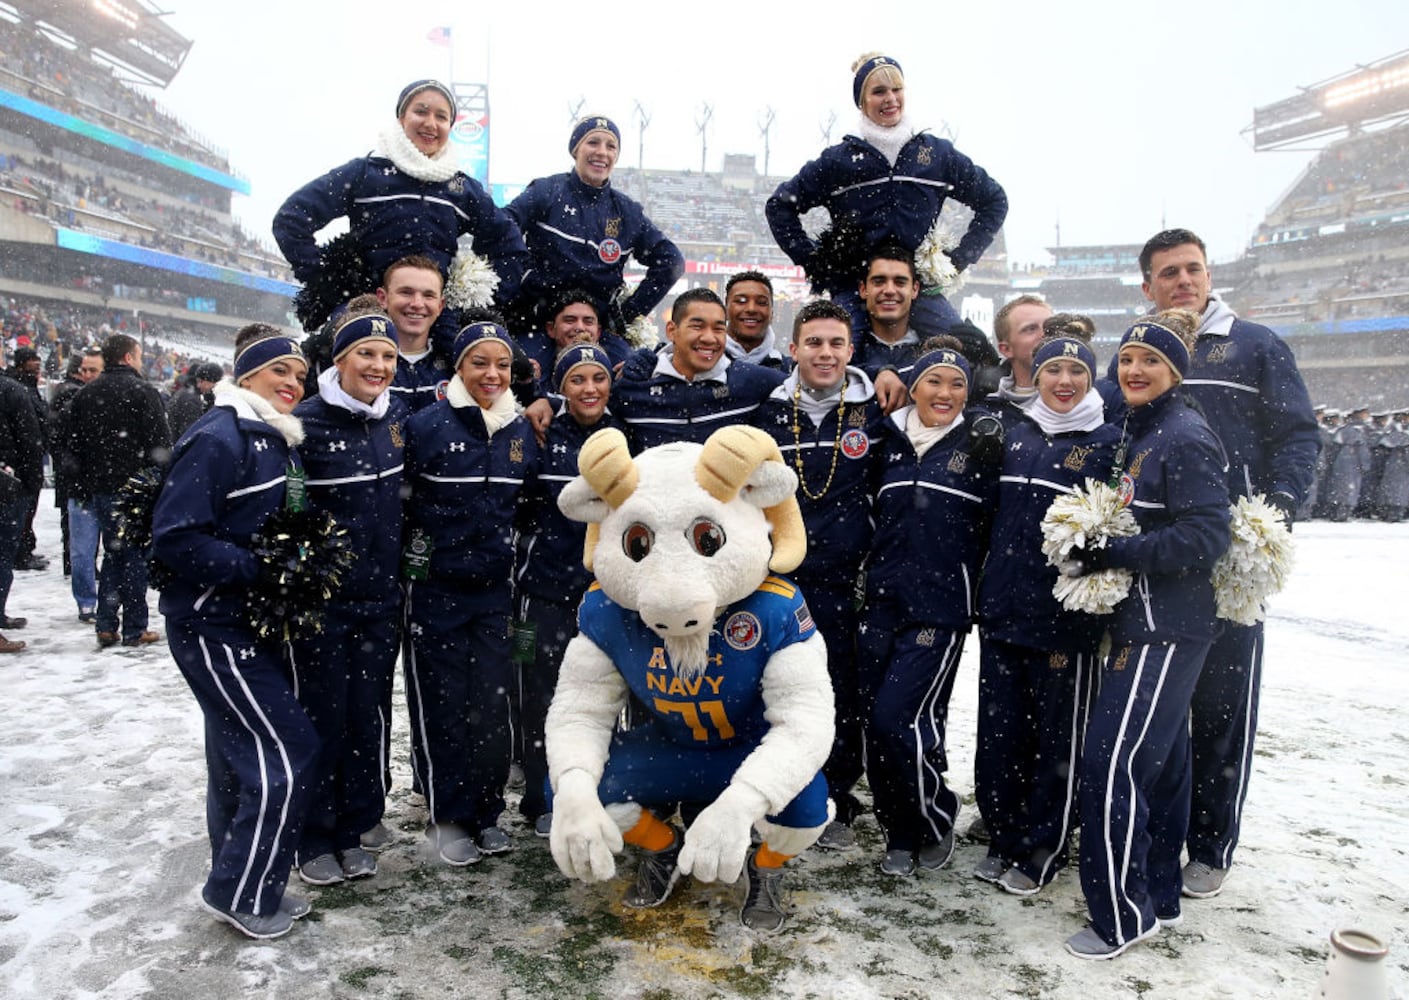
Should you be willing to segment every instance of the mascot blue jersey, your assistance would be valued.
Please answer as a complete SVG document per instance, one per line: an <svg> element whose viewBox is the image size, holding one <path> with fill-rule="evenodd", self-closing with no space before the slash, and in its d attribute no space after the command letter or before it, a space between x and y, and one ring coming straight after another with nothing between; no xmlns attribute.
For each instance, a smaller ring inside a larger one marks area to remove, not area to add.
<svg viewBox="0 0 1409 1000"><path fill-rule="evenodd" d="M614 604L595 581L584 596L579 611L579 629L611 659L634 694L653 714L661 732L674 742L690 747L756 742L768 731L762 681L764 667L774 652L812 637L816 629L800 590L788 580L770 575L746 598L728 607L716 620L709 644L707 669L689 683L676 676L663 640L644 624L637 612Z"/></svg>

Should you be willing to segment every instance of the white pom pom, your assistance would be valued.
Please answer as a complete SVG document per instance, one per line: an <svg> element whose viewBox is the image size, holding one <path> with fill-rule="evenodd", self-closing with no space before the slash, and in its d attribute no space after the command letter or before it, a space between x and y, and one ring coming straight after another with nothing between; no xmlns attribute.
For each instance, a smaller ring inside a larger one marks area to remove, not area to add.
<svg viewBox="0 0 1409 1000"><path fill-rule="evenodd" d="M1244 625L1252 625L1266 617L1266 600L1283 588L1292 566L1294 552L1291 534L1281 513L1260 495L1239 498L1230 508L1232 539L1229 548L1215 565L1212 575L1218 617Z"/></svg>
<svg viewBox="0 0 1409 1000"><path fill-rule="evenodd" d="M1050 565L1071 568L1070 552L1074 549L1103 549L1110 538L1132 536L1139 533L1139 526L1113 487L1088 478L1084 486L1056 498L1045 515L1041 525L1043 536L1042 550ZM1134 578L1131 571L1123 569L1105 569L1079 576L1060 575L1053 588L1053 594L1066 610L1108 615L1128 594Z"/></svg>
<svg viewBox="0 0 1409 1000"><path fill-rule="evenodd" d="M444 291L445 303L456 310L489 307L493 302L493 297L500 280L489 261L484 257L474 253L470 240L462 240L460 248L451 263Z"/></svg>
<svg viewBox="0 0 1409 1000"><path fill-rule="evenodd" d="M623 334L624 339L634 348L654 348L659 342L658 330L653 320L648 316L639 316L628 324Z"/></svg>
<svg viewBox="0 0 1409 1000"><path fill-rule="evenodd" d="M964 277L957 269L948 254L958 245L959 239L941 220L937 220L915 252L916 271L927 290L934 289L946 297L958 291L964 284Z"/></svg>

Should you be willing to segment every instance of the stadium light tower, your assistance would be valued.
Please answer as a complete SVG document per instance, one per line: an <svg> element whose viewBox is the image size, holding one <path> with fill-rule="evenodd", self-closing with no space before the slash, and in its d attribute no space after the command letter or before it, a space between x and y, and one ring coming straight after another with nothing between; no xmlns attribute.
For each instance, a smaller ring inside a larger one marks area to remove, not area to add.
<svg viewBox="0 0 1409 1000"><path fill-rule="evenodd" d="M769 176L770 140L771 130L776 117L774 110L769 106L765 108L763 120L759 124L760 134L764 141L764 165L763 176Z"/></svg>
<svg viewBox="0 0 1409 1000"><path fill-rule="evenodd" d="M830 111L825 122L819 122L819 129L823 138L824 146L831 146L831 142L832 132L837 120L837 116L835 111Z"/></svg>
<svg viewBox="0 0 1409 1000"><path fill-rule="evenodd" d="M644 134L652 118L646 111L638 99L634 106L638 124L638 169L643 171L644 155Z"/></svg>
<svg viewBox="0 0 1409 1000"><path fill-rule="evenodd" d="M575 104L571 102L568 103L570 125L575 126L580 119L582 109L585 104L585 98L579 97Z"/></svg>
<svg viewBox="0 0 1409 1000"><path fill-rule="evenodd" d="M697 130L701 139L701 173L706 173L707 137L706 130L712 118L713 110L711 105L706 103L702 105L701 115L696 120Z"/></svg>

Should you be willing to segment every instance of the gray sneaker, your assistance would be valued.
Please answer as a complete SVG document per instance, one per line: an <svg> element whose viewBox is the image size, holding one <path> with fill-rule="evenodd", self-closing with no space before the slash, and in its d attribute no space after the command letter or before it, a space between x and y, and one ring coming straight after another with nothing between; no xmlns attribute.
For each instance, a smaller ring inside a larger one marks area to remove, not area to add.
<svg viewBox="0 0 1409 1000"><path fill-rule="evenodd" d="M377 861L375 856L365 849L358 847L341 852L340 859L343 875L349 879L371 877L377 875Z"/></svg>
<svg viewBox="0 0 1409 1000"><path fill-rule="evenodd" d="M462 867L478 863L482 858L482 854L473 837L460 826L453 824L444 824L427 829L427 837L435 847L441 860L451 866Z"/></svg>
<svg viewBox="0 0 1409 1000"><path fill-rule="evenodd" d="M856 835L850 826L838 820L832 820L825 828L815 843L816 847L825 850L847 850L856 846Z"/></svg>
<svg viewBox="0 0 1409 1000"><path fill-rule="evenodd" d="M623 905L632 909L651 908L661 905L669 896L680 875L677 862L683 840L677 832L672 845L659 851L644 851L633 882L623 897Z"/></svg>
<svg viewBox="0 0 1409 1000"><path fill-rule="evenodd" d="M541 838L546 839L551 836L552 816L552 812L542 814L535 820L534 829L535 836Z"/></svg>
<svg viewBox="0 0 1409 1000"><path fill-rule="evenodd" d="M300 919L312 911L312 906L308 899L286 891L280 901L279 906L279 911L286 914L294 920Z"/></svg>
<svg viewBox="0 0 1409 1000"><path fill-rule="evenodd" d="M748 862L748 892L740 914L741 924L751 930L770 933L780 930L786 920L786 910L782 901L783 879L784 872L782 868L758 869L755 864L755 858L751 856Z"/></svg>
<svg viewBox="0 0 1409 1000"><path fill-rule="evenodd" d="M1010 867L998 881L998 886L1008 893L1020 896L1031 896L1037 894L1042 887L1017 867Z"/></svg>
<svg viewBox="0 0 1409 1000"><path fill-rule="evenodd" d="M504 831L496 826L483 829L478 836L478 846L481 853L487 855L495 855L511 852L514 846L511 837Z"/></svg>
<svg viewBox="0 0 1409 1000"><path fill-rule="evenodd" d="M1182 894L1187 897L1199 899L1214 897L1220 893L1229 870L1225 868L1216 868L1199 861L1191 861L1182 869Z"/></svg>
<svg viewBox="0 0 1409 1000"><path fill-rule="evenodd" d="M973 870L973 877L991 884L995 884L999 882L1007 868L1006 862L1001 858L989 855L980 860Z"/></svg>
<svg viewBox="0 0 1409 1000"><path fill-rule="evenodd" d="M298 871L300 879L307 884L318 886L325 886L343 882L345 878L342 866L334 854L328 853L316 857L300 865Z"/></svg>
<svg viewBox="0 0 1409 1000"><path fill-rule="evenodd" d="M928 845L920 849L916 858L919 868L926 871L934 871L943 868L951 860L955 847L955 837L952 829L947 832L939 843Z"/></svg>
<svg viewBox="0 0 1409 1000"><path fill-rule="evenodd" d="M1091 960L1105 960L1112 959L1123 953L1131 946L1159 932L1161 926L1157 922L1144 933L1119 945L1110 944L1103 940L1095 930L1089 925L1081 931L1067 939L1064 946L1068 952L1076 957Z"/></svg>
<svg viewBox="0 0 1409 1000"><path fill-rule="evenodd" d="M362 849L373 852L380 852L393 844L396 839L395 835L384 823L380 822L360 836L360 845Z"/></svg>
<svg viewBox="0 0 1409 1000"><path fill-rule="evenodd" d="M907 849L888 850L880 866L881 872L888 875L906 877L914 875L916 869L915 854Z"/></svg>
<svg viewBox="0 0 1409 1000"><path fill-rule="evenodd" d="M248 937L259 940L268 940L281 937L289 933L293 926L295 918L281 908L269 915L259 916L227 910L213 904L202 895L202 905L216 918L227 923Z"/></svg>

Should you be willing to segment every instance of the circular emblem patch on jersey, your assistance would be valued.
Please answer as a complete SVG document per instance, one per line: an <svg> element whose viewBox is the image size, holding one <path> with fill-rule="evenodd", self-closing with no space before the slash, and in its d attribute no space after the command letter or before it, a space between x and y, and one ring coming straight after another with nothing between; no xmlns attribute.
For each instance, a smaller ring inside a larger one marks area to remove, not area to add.
<svg viewBox="0 0 1409 1000"><path fill-rule="evenodd" d="M446 399L447 390L449 382L448 380L441 380L436 385L435 389L437 401Z"/></svg>
<svg viewBox="0 0 1409 1000"><path fill-rule="evenodd" d="M869 450L869 439L864 430L852 429L844 433L840 445L842 453L850 459L858 459L865 456Z"/></svg>
<svg viewBox="0 0 1409 1000"><path fill-rule="evenodd" d="M761 638L762 629L759 619L752 613L741 611L730 616L725 624L724 631L726 642L733 648L741 651L750 649L757 645Z"/></svg>
<svg viewBox="0 0 1409 1000"><path fill-rule="evenodd" d="M1135 483L1133 478L1127 473L1122 473L1118 491L1119 498L1122 506L1129 506L1133 500L1135 493Z"/></svg>
<svg viewBox="0 0 1409 1000"><path fill-rule="evenodd" d="M620 245L615 239L609 238L602 241L598 247L598 253L599 257L604 263L613 264L619 260L622 254L622 250Z"/></svg>

